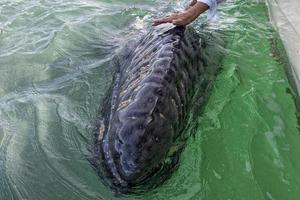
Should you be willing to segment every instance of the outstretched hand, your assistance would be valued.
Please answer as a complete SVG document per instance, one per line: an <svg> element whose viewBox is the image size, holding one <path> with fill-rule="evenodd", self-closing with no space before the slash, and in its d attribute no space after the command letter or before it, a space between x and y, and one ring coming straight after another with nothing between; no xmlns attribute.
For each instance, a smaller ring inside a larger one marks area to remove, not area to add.
<svg viewBox="0 0 300 200"><path fill-rule="evenodd" d="M194 17L188 13L186 12L182 12L180 13L175 13L169 16L159 19L157 19L153 20L153 25L156 26L165 23L173 23L175 25L180 26L184 26L192 22Z"/></svg>
<svg viewBox="0 0 300 200"><path fill-rule="evenodd" d="M171 23L177 26L185 26L189 24L195 20L198 16L204 12L209 8L206 4L198 2L198 3L191 4L186 10L178 13L175 13L169 16L162 18L153 20L153 25L156 26L165 23Z"/></svg>

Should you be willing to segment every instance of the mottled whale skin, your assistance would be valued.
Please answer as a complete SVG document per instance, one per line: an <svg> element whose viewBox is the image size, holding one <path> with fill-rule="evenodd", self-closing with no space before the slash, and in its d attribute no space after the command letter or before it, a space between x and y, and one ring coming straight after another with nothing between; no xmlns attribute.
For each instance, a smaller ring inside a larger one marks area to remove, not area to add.
<svg viewBox="0 0 300 200"><path fill-rule="evenodd" d="M204 75L207 67L204 60L202 51L205 47L205 43L192 28L177 27L173 28L155 28L133 45L127 46L123 52L113 60L117 69L111 94L106 101L101 111L101 115L97 123L97 130L95 136L95 141L92 152L93 156L92 163L99 174L114 188L123 193L134 192L140 188L155 187L167 178L176 166L181 149L182 138L181 134L186 122L186 116L190 106L192 94L194 90L195 82L201 82L205 85L206 79Z"/></svg>

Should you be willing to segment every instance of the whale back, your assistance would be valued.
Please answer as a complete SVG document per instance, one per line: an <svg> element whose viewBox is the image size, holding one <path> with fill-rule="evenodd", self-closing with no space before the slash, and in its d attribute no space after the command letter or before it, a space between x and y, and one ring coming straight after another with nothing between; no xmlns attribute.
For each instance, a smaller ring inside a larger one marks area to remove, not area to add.
<svg viewBox="0 0 300 200"><path fill-rule="evenodd" d="M189 109L196 82L205 84L207 67L204 58L203 50L206 44L192 28L176 27L167 30L159 29L154 29L144 36L130 49L125 49L122 55L116 58L114 62L118 69L116 74L113 88L109 99L103 107L97 128L93 154L93 164L101 176L105 176L113 186L128 191L150 182L155 186L164 180L165 175L172 171L176 165L180 148L175 148L181 137L182 131L186 123L186 116Z"/></svg>

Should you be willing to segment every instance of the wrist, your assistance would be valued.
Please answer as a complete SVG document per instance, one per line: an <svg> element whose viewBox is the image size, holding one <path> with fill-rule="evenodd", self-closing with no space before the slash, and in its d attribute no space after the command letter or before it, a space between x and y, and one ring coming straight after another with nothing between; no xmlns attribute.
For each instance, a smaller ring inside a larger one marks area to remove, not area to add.
<svg viewBox="0 0 300 200"><path fill-rule="evenodd" d="M198 1L195 5L185 11L185 14L188 16L198 16L204 12L209 9L208 5L204 3L199 2Z"/></svg>
<svg viewBox="0 0 300 200"><path fill-rule="evenodd" d="M192 7L196 7L195 8L197 11L202 13L209 9L209 5L205 3L199 1Z"/></svg>

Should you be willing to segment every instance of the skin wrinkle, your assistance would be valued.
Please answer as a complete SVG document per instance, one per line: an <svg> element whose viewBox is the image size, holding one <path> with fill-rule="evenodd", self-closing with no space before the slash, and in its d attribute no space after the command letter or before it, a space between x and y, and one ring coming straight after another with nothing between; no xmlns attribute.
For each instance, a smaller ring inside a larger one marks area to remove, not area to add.
<svg viewBox="0 0 300 200"><path fill-rule="evenodd" d="M98 138L93 157L99 160L92 163L100 176L105 177L108 184L124 193L134 191L136 187L151 187L150 183L157 185L166 179L175 168L180 151L178 144L185 141L176 141L185 138L180 136L185 125L186 114L189 110L190 95L194 84L197 79L201 80L205 77L206 66L200 64L202 47L199 36L192 28L176 27L168 30L158 28L154 29L138 42L136 46L127 53L124 58L120 57L116 64L119 72L112 94L113 101L107 103L103 108L105 108L100 117L104 123L100 123L98 130ZM147 57L143 56L147 52L151 54Z"/></svg>

